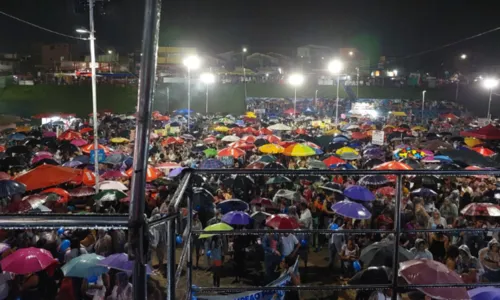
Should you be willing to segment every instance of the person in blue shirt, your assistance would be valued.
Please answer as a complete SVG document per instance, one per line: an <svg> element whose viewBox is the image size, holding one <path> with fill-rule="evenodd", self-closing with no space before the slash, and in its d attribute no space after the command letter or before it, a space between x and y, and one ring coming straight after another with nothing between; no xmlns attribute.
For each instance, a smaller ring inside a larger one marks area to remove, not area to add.
<svg viewBox="0 0 500 300"><path fill-rule="evenodd" d="M280 240L278 234L269 233L264 236L262 240L262 244L264 251L264 257L265 279L266 283L268 283L275 279L275 272L274 271L279 263L281 258L281 254L279 250L280 248L279 242Z"/></svg>

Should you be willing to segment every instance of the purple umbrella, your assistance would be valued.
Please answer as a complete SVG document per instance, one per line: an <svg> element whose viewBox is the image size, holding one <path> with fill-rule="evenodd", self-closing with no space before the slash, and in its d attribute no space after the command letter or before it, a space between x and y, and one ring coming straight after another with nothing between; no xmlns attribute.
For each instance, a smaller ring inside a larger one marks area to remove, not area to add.
<svg viewBox="0 0 500 300"><path fill-rule="evenodd" d="M428 197L437 196L437 194L434 190L427 188L420 188L410 192L412 193L410 194L417 195L423 197Z"/></svg>
<svg viewBox="0 0 500 300"><path fill-rule="evenodd" d="M469 297L470 295L471 300L500 300L500 288L499 288L491 286L489 287L481 287L473 289L468 291Z"/></svg>
<svg viewBox="0 0 500 300"><path fill-rule="evenodd" d="M383 185L389 183L389 181L385 176L381 175L366 175L368 176L363 176L363 177L359 179L357 183L360 185L366 186L370 186Z"/></svg>
<svg viewBox="0 0 500 300"><path fill-rule="evenodd" d="M62 165L65 167L69 167L73 168L78 167L78 166L84 164L80 161L74 160L67 162Z"/></svg>
<svg viewBox="0 0 500 300"><path fill-rule="evenodd" d="M224 214L221 221L231 225L247 225L251 222L251 218L247 213L239 211L234 211Z"/></svg>
<svg viewBox="0 0 500 300"><path fill-rule="evenodd" d="M172 177L170 178L176 177L182 173L182 172L185 168L184 167L181 167L173 169L169 172L168 177Z"/></svg>
<svg viewBox="0 0 500 300"><path fill-rule="evenodd" d="M99 262L99 265L123 271L129 273L129 274L133 272L134 265L134 261L129 260L128 255L124 253L118 253L109 256ZM146 270L147 274L151 274L152 272L151 268L147 265L146 266Z"/></svg>
<svg viewBox="0 0 500 300"><path fill-rule="evenodd" d="M0 254L11 248L10 245L9 245L5 243L0 243Z"/></svg>
<svg viewBox="0 0 500 300"><path fill-rule="evenodd" d="M348 200L344 200L336 203L331 206L332 210L336 213L345 217L356 219L369 219L371 218L371 214L363 205Z"/></svg>
<svg viewBox="0 0 500 300"><path fill-rule="evenodd" d="M56 132L51 131L47 131L43 133L43 137L55 137L57 136Z"/></svg>
<svg viewBox="0 0 500 300"><path fill-rule="evenodd" d="M349 187L344 190L344 195L349 198L353 200L364 201L372 201L376 200L374 194L365 187L358 185L354 185Z"/></svg>

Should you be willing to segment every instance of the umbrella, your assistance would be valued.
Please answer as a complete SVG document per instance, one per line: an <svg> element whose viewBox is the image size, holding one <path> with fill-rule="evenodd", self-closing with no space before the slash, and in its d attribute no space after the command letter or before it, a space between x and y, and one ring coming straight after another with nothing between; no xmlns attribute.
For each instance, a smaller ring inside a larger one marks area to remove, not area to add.
<svg viewBox="0 0 500 300"><path fill-rule="evenodd" d="M292 128L283 124L279 123L268 127L266 128L273 131L288 131L292 130Z"/></svg>
<svg viewBox="0 0 500 300"><path fill-rule="evenodd" d="M382 187L376 190L375 193L376 194L378 194L386 196L394 196L396 192L394 187L386 186L387 187Z"/></svg>
<svg viewBox="0 0 500 300"><path fill-rule="evenodd" d="M103 181L99 183L99 189L102 190L117 190L124 191L128 190L128 187L123 184L123 183L116 181Z"/></svg>
<svg viewBox="0 0 500 300"><path fill-rule="evenodd" d="M50 188L42 191L41 190L41 194L56 194L62 198L57 201L60 202L67 203L69 199L70 195L67 191L61 188Z"/></svg>
<svg viewBox="0 0 500 300"><path fill-rule="evenodd" d="M88 142L86 140L82 139L75 139L70 142L70 143L78 147L80 147L88 144Z"/></svg>
<svg viewBox="0 0 500 300"><path fill-rule="evenodd" d="M208 149L203 150L203 154L204 153L206 157L213 157L217 156L217 150L212 148L208 148Z"/></svg>
<svg viewBox="0 0 500 300"><path fill-rule="evenodd" d="M423 188L419 188L411 192L411 194L423 197L430 197L437 196L437 193L433 190L428 188L422 187Z"/></svg>
<svg viewBox="0 0 500 300"><path fill-rule="evenodd" d="M326 166L341 164L347 163L344 160L336 156L332 155L333 156L329 156L327 159L323 160Z"/></svg>
<svg viewBox="0 0 500 300"><path fill-rule="evenodd" d="M326 169L328 168L326 164L322 161L310 159L310 160L307 161L308 168L311 169Z"/></svg>
<svg viewBox="0 0 500 300"><path fill-rule="evenodd" d="M500 288L490 286L488 287L481 287L473 289L468 291L469 297L470 295L471 300L500 300Z"/></svg>
<svg viewBox="0 0 500 300"><path fill-rule="evenodd" d="M337 183L329 182L323 185L324 186L319 186L319 188L330 191L342 194L343 195L342 189L343 191L343 186Z"/></svg>
<svg viewBox="0 0 500 300"><path fill-rule="evenodd" d="M94 199L97 201L116 201L124 198L127 197L127 194L122 191L118 190L103 190L94 196Z"/></svg>
<svg viewBox="0 0 500 300"><path fill-rule="evenodd" d="M83 164L82 162L74 160L67 162L62 165L64 167L76 168L77 167Z"/></svg>
<svg viewBox="0 0 500 300"><path fill-rule="evenodd" d="M15 180L26 185L26 189L27 191L46 188L49 187L54 186L77 179L81 175L81 171L70 168L59 166L49 165L45 164L37 167L23 174L18 175Z"/></svg>
<svg viewBox="0 0 500 300"><path fill-rule="evenodd" d="M370 186L383 185L389 183L389 182L385 176L381 175L368 175L359 179L357 183L360 185L366 186Z"/></svg>
<svg viewBox="0 0 500 300"><path fill-rule="evenodd" d="M235 142L240 140L241 139L237 136L233 135L228 135L230 136L226 136L223 138L222 139L223 142Z"/></svg>
<svg viewBox="0 0 500 300"><path fill-rule="evenodd" d="M251 220L251 218L247 213L239 211L233 211L227 213L223 215L221 221L231 225L246 225L250 224Z"/></svg>
<svg viewBox="0 0 500 300"><path fill-rule="evenodd" d="M26 186L23 184L13 180L0 180L0 198L10 197L11 196L17 194L22 194L26 192Z"/></svg>
<svg viewBox="0 0 500 300"><path fill-rule="evenodd" d="M414 169L420 169L422 168L420 164L417 160L410 158L405 158L398 161L402 163L403 163L409 166Z"/></svg>
<svg viewBox="0 0 500 300"><path fill-rule="evenodd" d="M105 257L94 254L84 254L79 256L72 259L61 268L64 274L64 276L68 277L87 278L95 276L99 276L109 271L109 269L106 267L99 264L104 260Z"/></svg>
<svg viewBox="0 0 500 300"><path fill-rule="evenodd" d="M158 170L155 169L155 168L150 165L148 165L146 171L146 182L151 182L157 179L158 179L159 175L161 175ZM129 168L125 173L127 176L132 177L134 173L134 169L133 168Z"/></svg>
<svg viewBox="0 0 500 300"><path fill-rule="evenodd" d="M279 214L275 215L272 215L266 219L266 221L265 225L274 229L277 230L281 229L282 230L290 230L297 229L301 226L300 225L297 220L293 217L285 214Z"/></svg>
<svg viewBox="0 0 500 300"><path fill-rule="evenodd" d="M391 161L376 166L371 169L375 170L413 170L409 165L396 161Z"/></svg>
<svg viewBox="0 0 500 300"><path fill-rule="evenodd" d="M266 164L262 162L257 161L255 162L254 162L245 167L245 169L263 169L266 165Z"/></svg>
<svg viewBox="0 0 500 300"><path fill-rule="evenodd" d="M69 191L68 191L70 196L73 197L85 197L93 195L95 195L95 189L92 187L80 187L78 188L73 189Z"/></svg>
<svg viewBox="0 0 500 300"><path fill-rule="evenodd" d="M499 165L495 161L476 152L472 150L464 149L462 150L441 150L440 153L441 155L445 155L452 159L453 161L457 162L461 162L467 165L474 165L480 167L496 167Z"/></svg>
<svg viewBox="0 0 500 300"><path fill-rule="evenodd" d="M98 265L118 270L126 272L129 274L134 271L133 270L134 266L134 261L129 259L128 255L125 253L116 253L118 254L113 254L103 259L98 262ZM151 274L152 272L151 268L147 264L146 266L146 270L147 274Z"/></svg>
<svg viewBox="0 0 500 300"><path fill-rule="evenodd" d="M181 167L181 165L177 163L170 162L166 162L155 166L155 168L159 169L163 171L168 171L177 168Z"/></svg>
<svg viewBox="0 0 500 300"><path fill-rule="evenodd" d="M387 266L392 263L392 259L394 255L394 241L383 240L385 241L374 243L366 247L361 250L360 259L366 266ZM401 246L399 246L399 262L410 260L414 258L414 256L412 253Z"/></svg>
<svg viewBox="0 0 500 300"><path fill-rule="evenodd" d="M273 202L270 199L264 198L259 197L254 199L249 203L252 205L256 205L258 204L265 208L274 208L275 206Z"/></svg>
<svg viewBox="0 0 500 300"><path fill-rule="evenodd" d="M449 270L447 266L437 261L424 259L420 259L418 260L412 260L400 263L399 274L410 284L462 284L464 283L461 277L456 272ZM434 288L416 288L430 297L437 299L458 300L469 299L469 296L465 287L445 288L438 287Z"/></svg>
<svg viewBox="0 0 500 300"><path fill-rule="evenodd" d="M355 274L348 282L350 284L356 285L356 284L360 285L371 284L387 284L391 283L391 279L389 278L390 270L389 268L382 266L372 266ZM368 292L371 294L371 291Z"/></svg>
<svg viewBox="0 0 500 300"><path fill-rule="evenodd" d="M128 177L128 175L123 172L119 170L109 170L105 172L100 177L105 180L119 179L124 177Z"/></svg>
<svg viewBox="0 0 500 300"><path fill-rule="evenodd" d="M9 245L5 243L0 243L0 254L11 248L10 245Z"/></svg>
<svg viewBox="0 0 500 300"><path fill-rule="evenodd" d="M267 180L266 184L275 184L290 183L293 181L288 178L283 176L276 176L278 177L273 177L268 180Z"/></svg>
<svg viewBox="0 0 500 300"><path fill-rule="evenodd" d="M261 156L258 160L259 162L270 163L275 162L277 160L276 157L275 157L271 155L265 155Z"/></svg>
<svg viewBox="0 0 500 300"><path fill-rule="evenodd" d="M223 214L233 211L245 211L249 209L249 207L247 203L241 200L237 199L228 199L230 200L225 200L217 204L216 208L220 209Z"/></svg>
<svg viewBox="0 0 500 300"><path fill-rule="evenodd" d="M172 178L175 177L176 177L181 174L184 169L187 169L183 167L178 167L180 168L171 169L168 175L168 177Z"/></svg>
<svg viewBox="0 0 500 300"><path fill-rule="evenodd" d="M116 165L121 164L127 159L130 157L122 153L113 153L106 157L103 163L108 164Z"/></svg>
<svg viewBox="0 0 500 300"><path fill-rule="evenodd" d="M218 223L216 224L210 225L205 228L204 227L204 232L207 232L207 233L200 234L199 239L209 238L215 235L213 234L208 233L208 232L215 231L229 231L233 230L233 227L225 223Z"/></svg>
<svg viewBox="0 0 500 300"><path fill-rule="evenodd" d="M277 191L273 198L273 202L278 202L276 201L280 198L284 198L295 202L300 202L304 199L300 193L296 191L294 191L283 189L281 189Z"/></svg>
<svg viewBox="0 0 500 300"><path fill-rule="evenodd" d="M472 150L484 156L486 156L488 157L496 154L497 153L492 150L484 147L473 147Z"/></svg>
<svg viewBox="0 0 500 300"><path fill-rule="evenodd" d="M342 216L354 219L371 219L371 213L362 205L358 203L348 200L344 200L336 203L331 206L332 210L336 213Z"/></svg>
<svg viewBox="0 0 500 300"><path fill-rule="evenodd" d="M9 147L5 152L7 156L13 156L13 154L20 155L30 155L31 153L31 152L28 147L21 145L17 145L15 146Z"/></svg>
<svg viewBox="0 0 500 300"><path fill-rule="evenodd" d="M201 162L199 166L200 169L219 169L224 167L224 165L220 160L211 158L213 159L207 159Z"/></svg>
<svg viewBox="0 0 500 300"><path fill-rule="evenodd" d="M44 249L38 248L30 247L16 250L16 251L0 261L2 271L7 272L11 272L17 274L24 274L35 273L43 270L55 263L55 260L50 252Z"/></svg>
<svg viewBox="0 0 500 300"><path fill-rule="evenodd" d="M305 156L309 156L316 155L316 151L312 148L306 145L297 143L299 144L294 144L289 146L284 150L283 154L287 156L301 157Z"/></svg>
<svg viewBox="0 0 500 300"><path fill-rule="evenodd" d="M462 215L473 216L498 217L500 217L500 206L495 204L489 203L470 203L461 210Z"/></svg>
<svg viewBox="0 0 500 300"><path fill-rule="evenodd" d="M341 158L345 160L356 160L360 158L361 157L357 154L349 152L345 153L343 153L339 155L340 157Z"/></svg>
<svg viewBox="0 0 500 300"><path fill-rule="evenodd" d="M80 133L75 131L69 130L68 130L59 135L58 139L61 140L65 140L70 141L76 139L81 139L82 137Z"/></svg>
<svg viewBox="0 0 500 300"><path fill-rule="evenodd" d="M368 160L363 163L363 167L367 169L371 169L376 166L384 163L384 161L380 159L374 158Z"/></svg>
<svg viewBox="0 0 500 300"><path fill-rule="evenodd" d="M265 165L263 169L285 169L287 168L280 163L276 162L272 162Z"/></svg>
<svg viewBox="0 0 500 300"><path fill-rule="evenodd" d="M345 189L343 193L347 197L353 200L364 201L374 201L375 197L372 192L365 187L358 185L352 185Z"/></svg>
<svg viewBox="0 0 500 300"><path fill-rule="evenodd" d="M350 147L343 147L339 149L335 152L338 155L340 155L348 153L353 153L355 155L359 155L359 152L354 149Z"/></svg>
<svg viewBox="0 0 500 300"><path fill-rule="evenodd" d="M281 146L274 144L266 144L259 147L259 151L263 153L270 154L274 154L283 153L285 149Z"/></svg>
<svg viewBox="0 0 500 300"><path fill-rule="evenodd" d="M26 135L22 133L18 132L19 133L14 133L8 136L9 141L10 140L17 141L22 141L26 139Z"/></svg>

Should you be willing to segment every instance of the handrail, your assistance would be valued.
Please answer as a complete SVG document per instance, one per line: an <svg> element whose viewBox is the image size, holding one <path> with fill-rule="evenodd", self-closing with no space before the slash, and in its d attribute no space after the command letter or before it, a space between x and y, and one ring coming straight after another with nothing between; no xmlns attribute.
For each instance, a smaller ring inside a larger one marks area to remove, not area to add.
<svg viewBox="0 0 500 300"><path fill-rule="evenodd" d="M222 174L241 175L288 175L297 176L340 175L406 175L429 176L470 176L481 175L500 176L500 170L458 170L454 171L432 170L328 170L306 169L295 170L281 169L264 169L260 170L250 169L192 169L191 174L211 174L218 175Z"/></svg>
<svg viewBox="0 0 500 300"><path fill-rule="evenodd" d="M172 198L171 204L169 205L174 207L177 212L177 210L183 198L185 192L189 184L191 176L191 173L189 169L188 169L181 181Z"/></svg>
<svg viewBox="0 0 500 300"><path fill-rule="evenodd" d="M85 215L63 214L28 214L24 215L18 214L2 214L0 217L0 228L9 229L47 228L57 228L64 227L68 229L75 229L79 228L92 229L128 229L128 214L89 214Z"/></svg>

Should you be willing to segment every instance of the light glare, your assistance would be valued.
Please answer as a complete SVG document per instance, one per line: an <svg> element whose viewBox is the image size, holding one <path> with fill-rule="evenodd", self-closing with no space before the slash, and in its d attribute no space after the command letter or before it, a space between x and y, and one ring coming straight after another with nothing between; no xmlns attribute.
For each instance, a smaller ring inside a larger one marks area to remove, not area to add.
<svg viewBox="0 0 500 300"><path fill-rule="evenodd" d="M483 81L484 87L488 89L492 89L498 86L498 80L494 78L488 78Z"/></svg>
<svg viewBox="0 0 500 300"><path fill-rule="evenodd" d="M342 71L343 67L343 65L341 61L337 59L336 59L332 61L328 64L328 69L331 73L336 74L340 73Z"/></svg>
<svg viewBox="0 0 500 300"><path fill-rule="evenodd" d="M214 74L210 73L203 73L202 75L201 73L200 79L203 83L208 84L213 84L215 82L215 78Z"/></svg>
<svg viewBox="0 0 500 300"><path fill-rule="evenodd" d="M304 81L304 76L301 74L297 74L299 73L290 75L288 82L293 86L300 86Z"/></svg>
<svg viewBox="0 0 500 300"><path fill-rule="evenodd" d="M200 66L201 62L198 56L189 56L184 59L183 63L188 69L193 70L198 69Z"/></svg>

